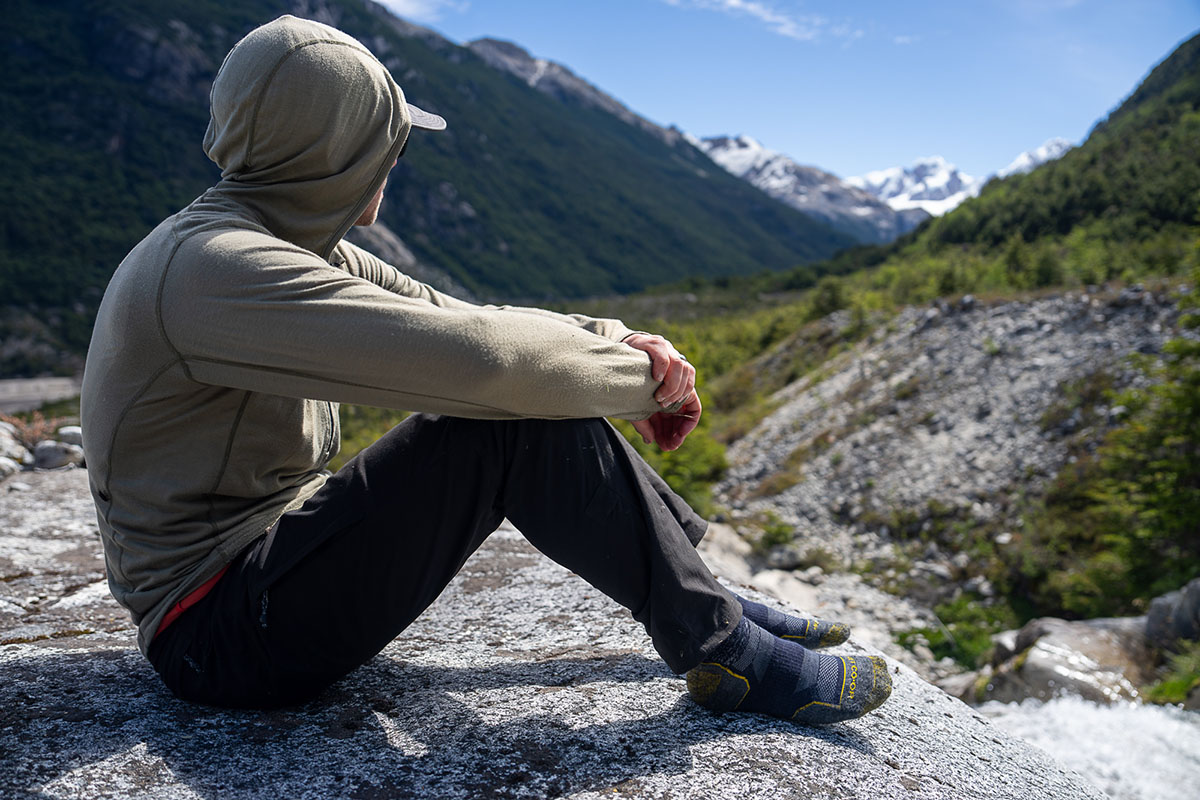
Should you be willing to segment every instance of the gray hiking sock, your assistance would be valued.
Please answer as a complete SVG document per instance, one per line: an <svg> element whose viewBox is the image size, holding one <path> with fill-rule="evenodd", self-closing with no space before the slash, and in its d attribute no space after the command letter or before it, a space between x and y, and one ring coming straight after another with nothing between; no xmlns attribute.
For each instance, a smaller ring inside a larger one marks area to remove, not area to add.
<svg viewBox="0 0 1200 800"><path fill-rule="evenodd" d="M885 661L880 657L836 656L812 652L791 641L776 637L744 617L726 640L702 663L687 673L688 692L698 704L715 711L753 711L806 724L828 724L860 717L882 704L891 693L891 682Z"/></svg>
<svg viewBox="0 0 1200 800"><path fill-rule="evenodd" d="M850 627L843 623L811 618L794 616L742 597L735 595L741 604L745 615L754 623L778 637L794 641L810 649L816 649L835 646L843 643L850 637Z"/></svg>

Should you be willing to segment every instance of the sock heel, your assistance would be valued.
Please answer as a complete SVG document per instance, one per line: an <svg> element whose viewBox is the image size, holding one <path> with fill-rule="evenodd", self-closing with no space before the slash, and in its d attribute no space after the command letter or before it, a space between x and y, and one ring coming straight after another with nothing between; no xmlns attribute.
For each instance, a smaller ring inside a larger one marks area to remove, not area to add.
<svg viewBox="0 0 1200 800"><path fill-rule="evenodd" d="M735 710L749 693L750 687L748 679L717 663L705 662L690 670L686 676L688 691L694 701L708 709L721 712Z"/></svg>

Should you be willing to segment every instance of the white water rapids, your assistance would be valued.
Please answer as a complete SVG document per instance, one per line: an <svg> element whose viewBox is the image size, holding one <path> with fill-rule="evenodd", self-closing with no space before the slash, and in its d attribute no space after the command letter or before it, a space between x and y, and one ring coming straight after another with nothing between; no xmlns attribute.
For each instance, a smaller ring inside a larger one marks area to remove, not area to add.
<svg viewBox="0 0 1200 800"><path fill-rule="evenodd" d="M1003 731L1022 738L1050 754L1064 766L1078 772L1115 800L1189 800L1200 796L1200 713L1183 711L1178 708L1128 703L1101 706L1073 697L1062 697L1043 703L1029 699L1019 704L986 703L977 709Z"/></svg>

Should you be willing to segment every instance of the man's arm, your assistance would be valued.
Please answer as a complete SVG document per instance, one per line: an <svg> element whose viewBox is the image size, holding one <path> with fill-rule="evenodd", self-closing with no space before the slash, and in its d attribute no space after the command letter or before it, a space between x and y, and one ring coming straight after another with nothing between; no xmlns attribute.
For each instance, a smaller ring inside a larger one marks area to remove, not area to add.
<svg viewBox="0 0 1200 800"><path fill-rule="evenodd" d="M224 234L192 237L177 251L177 269L171 270L161 292L162 331L192 377L201 382L288 396L330 400L480 418L581 418L607 416L641 420L661 410L653 395L660 382L653 380L648 355L552 316L454 303L443 307L424 299L398 295L332 266L304 250L258 234Z"/></svg>
<svg viewBox="0 0 1200 800"><path fill-rule="evenodd" d="M338 252L345 258L345 270L354 276L363 278L395 294L424 300L442 308L483 309L535 315L578 327L614 341L622 341L635 332L618 320L589 317L585 315L560 313L534 307L482 305L467 302L441 292L428 285L412 278L368 251L344 240L338 246Z"/></svg>
<svg viewBox="0 0 1200 800"><path fill-rule="evenodd" d="M618 320L593 318L582 315L568 315L535 308L507 306L481 306L454 298L412 278L363 249L343 240L339 247L348 271L398 295L423 300L441 308L487 310L534 315L581 328L645 352L650 357L652 379L660 384L653 397L662 408L671 408L670 412L658 411L646 419L633 421L634 427L647 443L654 442L666 450L675 450L698 424L702 409L695 391L695 370L670 342L660 336L632 331Z"/></svg>

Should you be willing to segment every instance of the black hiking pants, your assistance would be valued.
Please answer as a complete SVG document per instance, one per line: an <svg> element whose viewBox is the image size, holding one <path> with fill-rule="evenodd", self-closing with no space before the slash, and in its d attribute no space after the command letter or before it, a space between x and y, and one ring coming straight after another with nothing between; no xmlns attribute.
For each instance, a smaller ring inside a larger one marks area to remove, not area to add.
<svg viewBox="0 0 1200 800"><path fill-rule="evenodd" d="M694 550L708 526L662 480L606 421L600 420L537 420L491 421L414 414L349 462L299 509L288 513L240 555L214 589L152 641L148 657L169 688L182 699L222 706L267 707L298 703L310 698L378 653L436 599L466 560L507 516L536 548L633 612L670 668L679 674L699 663L736 625L743 611L734 597L717 583Z"/></svg>

